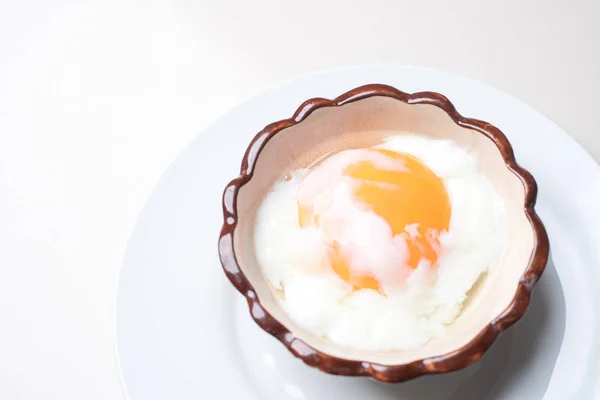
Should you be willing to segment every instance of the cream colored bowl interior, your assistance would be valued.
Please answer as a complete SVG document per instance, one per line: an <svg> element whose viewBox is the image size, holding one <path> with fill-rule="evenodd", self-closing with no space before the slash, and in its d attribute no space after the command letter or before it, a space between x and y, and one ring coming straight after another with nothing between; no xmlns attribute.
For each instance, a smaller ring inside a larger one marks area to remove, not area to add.
<svg viewBox="0 0 600 400"><path fill-rule="evenodd" d="M508 170L497 147L490 139L478 132L458 126L443 110L431 105L409 105L388 97L373 97L338 107L317 108L306 120L275 135L264 148L258 159L253 178L240 191L238 197L238 227L235 234L234 245L239 265L255 289L262 306L295 335L319 351L341 358L373 362L388 365L403 364L419 359L442 355L457 350L468 343L509 305L515 293L520 278L528 265L534 242L533 232L524 212L524 187L518 177ZM508 218L508 246L500 266L482 278L471 292L460 316L448 326L445 334L429 341L426 345L411 351L377 352L348 349L306 331L294 324L278 305L255 260L251 237L255 210L265 193L286 171L307 165L324 154L340 148L358 148L380 143L385 136L403 133L415 134L433 138L450 138L461 146L479 154L482 171L488 177L504 200Z"/></svg>

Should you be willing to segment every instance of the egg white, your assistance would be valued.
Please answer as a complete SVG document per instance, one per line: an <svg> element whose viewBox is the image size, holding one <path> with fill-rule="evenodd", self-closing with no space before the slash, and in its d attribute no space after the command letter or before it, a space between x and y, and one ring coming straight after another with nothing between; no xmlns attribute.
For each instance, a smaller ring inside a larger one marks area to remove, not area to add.
<svg viewBox="0 0 600 400"><path fill-rule="evenodd" d="M362 350L384 351L412 349L421 346L433 337L443 334L445 325L457 318L470 289L483 273L500 263L506 241L506 219L503 202L488 179L479 171L477 158L450 140L436 140L407 135L392 136L379 147L412 155L429 168L443 181L450 199L451 213L449 229L439 237L442 248L435 272L425 264L412 271L401 286L384 284L385 296L373 290L354 290L331 269L321 233L312 227L300 228L297 219L297 192L300 181L307 174L307 170L292 171L290 179L277 182L261 203L257 211L253 238L257 260L267 281L283 295L276 296L281 306L293 321L301 327L341 345ZM389 235L374 216L356 214L364 220L364 226L348 234L364 236L354 240L363 240L372 254L387 254L386 242L376 235ZM385 266L386 259L382 256L380 267Z"/></svg>

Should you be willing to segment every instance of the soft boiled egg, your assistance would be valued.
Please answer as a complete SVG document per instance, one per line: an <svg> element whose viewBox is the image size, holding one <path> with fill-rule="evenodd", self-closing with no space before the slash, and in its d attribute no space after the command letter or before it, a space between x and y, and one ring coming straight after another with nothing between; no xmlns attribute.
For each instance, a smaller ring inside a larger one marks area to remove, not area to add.
<svg viewBox="0 0 600 400"><path fill-rule="evenodd" d="M390 351L416 348L444 332L444 326L457 318L469 291L481 276L500 262L506 241L505 213L502 201L487 178L479 171L477 157L453 142L408 135L397 135L374 147L342 150L326 156L306 168L289 171L264 198L257 210L254 233L254 246L258 263L281 305L293 321L301 327L341 345L362 350Z"/></svg>

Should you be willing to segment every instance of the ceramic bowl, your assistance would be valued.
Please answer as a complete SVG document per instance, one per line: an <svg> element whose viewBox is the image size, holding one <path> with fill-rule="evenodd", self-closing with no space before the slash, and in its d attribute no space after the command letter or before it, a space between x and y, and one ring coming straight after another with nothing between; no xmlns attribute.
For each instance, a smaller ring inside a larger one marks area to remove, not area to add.
<svg viewBox="0 0 600 400"><path fill-rule="evenodd" d="M247 300L251 316L261 328L275 337L295 355L309 365L331 374L368 377L387 382L402 382L422 375L450 372L467 366L479 359L501 333L524 315L534 286L545 268L549 251L548 238L542 223L534 210L537 188L534 178L516 163L510 143L498 128L479 120L462 117L448 99L441 94L430 92L408 94L386 85L371 84L351 90L332 100L317 98L308 100L300 106L291 118L270 124L255 136L243 157L240 174L227 185L223 197L224 224L221 231L218 248L223 269L231 282ZM381 132L382 137L389 135L391 130L396 133L408 132L433 138L446 138L479 155L481 171L490 180L505 203L508 223L507 249L502 262L482 279L471 291L459 317L446 327L446 333L413 350L380 352L349 349L317 336L296 325L280 308L255 259L250 235L256 208L273 183L287 171L304 166L344 144L344 148L358 148L373 145L375 135L364 132Z"/></svg>

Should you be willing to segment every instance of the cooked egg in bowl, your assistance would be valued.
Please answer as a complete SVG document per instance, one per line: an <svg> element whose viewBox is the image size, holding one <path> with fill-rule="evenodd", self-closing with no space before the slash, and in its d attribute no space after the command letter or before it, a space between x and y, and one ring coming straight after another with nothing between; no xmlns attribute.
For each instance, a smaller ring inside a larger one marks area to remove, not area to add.
<svg viewBox="0 0 600 400"><path fill-rule="evenodd" d="M344 150L328 156L307 168L290 171L277 182L262 202L256 215L254 239L258 262L284 310L299 326L341 345L363 350L404 350L418 347L444 331L444 326L456 318L469 291L481 275L498 264L506 243L505 214L502 201L487 178L479 172L477 156L462 149L453 142L392 133L383 144L369 148Z"/></svg>
<svg viewBox="0 0 600 400"><path fill-rule="evenodd" d="M240 175L227 185L223 197L224 222L219 241L219 255L225 274L247 301L252 319L307 364L334 374L372 377L387 382L405 381L421 375L447 372L463 368L478 360L498 336L525 313L534 286L543 271L548 257L548 237L534 209L537 188L532 176L515 162L510 144L499 130L488 123L462 117L445 97L431 92L407 94L385 85L367 85L352 90L333 100L317 98L306 101L291 118L270 124L256 135L243 157Z"/></svg>

